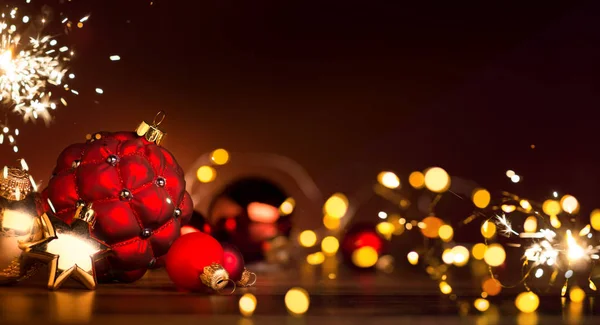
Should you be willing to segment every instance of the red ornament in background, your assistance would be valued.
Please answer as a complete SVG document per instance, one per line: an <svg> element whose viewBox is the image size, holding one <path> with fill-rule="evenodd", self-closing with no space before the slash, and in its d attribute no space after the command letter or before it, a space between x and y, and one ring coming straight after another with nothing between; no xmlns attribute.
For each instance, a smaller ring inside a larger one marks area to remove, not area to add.
<svg viewBox="0 0 600 325"><path fill-rule="evenodd" d="M227 272L222 268L216 267L212 269L210 274L204 274L205 268L210 267L214 264L223 265L224 251L220 243L215 239L209 235L199 232L194 232L182 236L174 242L166 258L166 269L170 278L178 289L188 291L196 291L201 290L207 286L217 290L221 288L220 284L226 284L229 279ZM210 281L218 287L215 287L202 281L201 275L208 276Z"/></svg>
<svg viewBox="0 0 600 325"><path fill-rule="evenodd" d="M44 198L50 200L58 218L70 223L78 206L82 204L92 204L97 214L97 220L92 236L110 245L113 253L108 259L96 264L99 281L134 281L142 277L148 268L160 266L171 245L180 235L180 226L187 223L192 213L193 203L185 188L184 172L170 152L158 145L164 134L156 128L160 121L151 126L144 121L136 132L119 132L115 133L101 132L88 136L88 142L70 145L58 157L53 176L43 194Z"/></svg>
<svg viewBox="0 0 600 325"><path fill-rule="evenodd" d="M222 266L229 273L230 279L236 282L240 281L245 268L245 264L243 256L239 249L233 245L227 243L223 243L222 245L224 253Z"/></svg>
<svg viewBox="0 0 600 325"><path fill-rule="evenodd" d="M350 227L343 237L341 244L341 251L345 260L352 264L352 256L353 252L362 247L371 247L381 256L385 249L387 241L376 231L376 225L368 223L359 223L361 224L356 224Z"/></svg>

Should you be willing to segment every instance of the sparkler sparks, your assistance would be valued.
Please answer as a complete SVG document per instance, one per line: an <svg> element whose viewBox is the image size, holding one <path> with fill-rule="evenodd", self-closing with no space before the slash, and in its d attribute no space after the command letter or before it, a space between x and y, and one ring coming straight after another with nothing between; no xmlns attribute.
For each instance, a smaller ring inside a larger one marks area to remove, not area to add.
<svg viewBox="0 0 600 325"><path fill-rule="evenodd" d="M12 8L9 13L1 13L0 18L0 101L14 112L22 116L25 121L34 120L41 117L45 122L49 122L51 118L50 111L56 109L57 105L53 99L52 87L60 87L67 70L65 65L70 59L72 51L68 47L59 45L57 40L48 35L36 35L28 36L34 26L30 24L31 20L28 16L20 17L18 8Z"/></svg>

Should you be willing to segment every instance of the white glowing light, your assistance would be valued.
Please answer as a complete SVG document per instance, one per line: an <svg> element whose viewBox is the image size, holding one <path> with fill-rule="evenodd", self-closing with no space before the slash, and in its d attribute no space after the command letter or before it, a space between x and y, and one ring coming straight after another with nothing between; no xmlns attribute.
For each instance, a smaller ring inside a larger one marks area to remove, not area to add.
<svg viewBox="0 0 600 325"><path fill-rule="evenodd" d="M381 219L386 219L388 216L386 212L382 211L381 210L378 214L378 217Z"/></svg>
<svg viewBox="0 0 600 325"><path fill-rule="evenodd" d="M62 270L66 270L76 265L77 266L84 270L92 270L92 260L91 256L95 254L98 250L85 241L70 234L63 234L57 233L58 238L49 242L47 248L47 252L51 254L59 255L58 264L58 268Z"/></svg>
<svg viewBox="0 0 600 325"><path fill-rule="evenodd" d="M511 177L510 178L513 183L518 183L520 180L521 179L519 175L514 175Z"/></svg>
<svg viewBox="0 0 600 325"><path fill-rule="evenodd" d="M112 61L119 61L121 59L119 55L112 55L108 58Z"/></svg>

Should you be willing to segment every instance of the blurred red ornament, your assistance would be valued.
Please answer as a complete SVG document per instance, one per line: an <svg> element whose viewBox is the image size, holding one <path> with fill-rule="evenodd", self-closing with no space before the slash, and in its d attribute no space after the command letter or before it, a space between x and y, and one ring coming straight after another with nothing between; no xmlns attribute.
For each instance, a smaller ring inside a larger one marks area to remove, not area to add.
<svg viewBox="0 0 600 325"><path fill-rule="evenodd" d="M362 223L360 224L356 224L350 227L343 237L341 244L341 251L345 260L352 263L352 255L357 249L365 247L370 247L374 249L380 257L384 251L386 244L386 240L376 231L376 225L367 223Z"/></svg>
<svg viewBox="0 0 600 325"><path fill-rule="evenodd" d="M229 278L227 272L223 269L224 251L220 243L215 239L209 235L201 232L194 232L182 236L174 242L166 258L166 269L169 277L178 289L188 291L194 291L201 290L206 286L210 287L216 290L220 287L214 287L203 282L201 277L204 273L207 266L210 270L211 265L218 265L215 269L211 269L212 274L207 274L216 285L225 285ZM218 271L218 266L221 266L222 272Z"/></svg>
<svg viewBox="0 0 600 325"><path fill-rule="evenodd" d="M78 206L85 203L93 205L97 215L97 221L92 236L110 245L113 253L108 259L96 265L99 281L134 281L140 278L148 268L160 266L173 241L180 236L180 226L188 222L192 213L193 203L185 188L184 172L170 152L158 145L164 134L156 128L160 121L151 126L145 122L140 125L137 132L119 132L115 133L101 132L89 135L86 143L73 144L65 149L59 156L51 180L43 193L44 199L49 199L58 218L70 223Z"/></svg>
<svg viewBox="0 0 600 325"><path fill-rule="evenodd" d="M236 282L241 280L243 272L245 268L245 264L243 256L239 249L233 245L227 243L223 243L222 245L224 253L223 260L223 266L228 273L231 279Z"/></svg>

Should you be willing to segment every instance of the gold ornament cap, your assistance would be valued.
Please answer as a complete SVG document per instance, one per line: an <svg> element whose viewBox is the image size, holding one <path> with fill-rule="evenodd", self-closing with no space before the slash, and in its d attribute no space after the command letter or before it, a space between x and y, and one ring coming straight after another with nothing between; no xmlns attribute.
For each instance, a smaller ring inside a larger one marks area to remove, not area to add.
<svg viewBox="0 0 600 325"><path fill-rule="evenodd" d="M233 282L231 281L228 273L221 265L216 263L212 263L211 265L204 267L203 272L200 276L200 279L204 285L218 292L219 292L225 288L229 282ZM235 286L233 291L235 291Z"/></svg>
<svg viewBox="0 0 600 325"><path fill-rule="evenodd" d="M35 185L31 177L27 171L28 169L27 165L24 160L21 160L21 168L5 166L0 175L0 196L8 200L17 201L24 199L29 193L36 190Z"/></svg>
<svg viewBox="0 0 600 325"><path fill-rule="evenodd" d="M77 209L74 216L74 219L76 219L84 221L89 224L92 229L94 228L96 221L96 216L95 212L92 208L92 204L88 204L90 205L80 205Z"/></svg>
<svg viewBox="0 0 600 325"><path fill-rule="evenodd" d="M144 136L147 141L156 143L156 145L160 145L161 142L166 135L167 134L158 128L158 127L162 122L165 119L166 115L163 111L159 111L156 115L151 125L144 121L140 123L136 130L136 134L139 136Z"/></svg>
<svg viewBox="0 0 600 325"><path fill-rule="evenodd" d="M236 284L237 286L244 287L249 287L254 286L257 280L257 275L253 272L249 271L248 269L244 269L241 278Z"/></svg>

